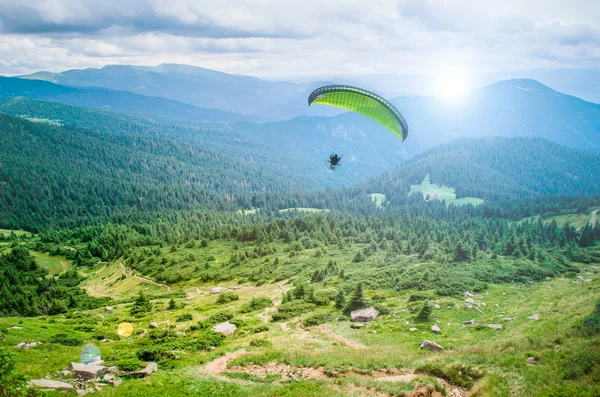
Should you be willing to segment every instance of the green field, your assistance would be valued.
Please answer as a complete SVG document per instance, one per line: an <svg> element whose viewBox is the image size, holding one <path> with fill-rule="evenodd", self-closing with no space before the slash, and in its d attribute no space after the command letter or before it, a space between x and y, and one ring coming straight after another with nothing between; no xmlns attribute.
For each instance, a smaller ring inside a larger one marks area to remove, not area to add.
<svg viewBox="0 0 600 397"><path fill-rule="evenodd" d="M330 211L328 209L308 208L301 207L298 207L294 208L288 208L279 210L280 213L292 212L307 213L315 213L326 212Z"/></svg>
<svg viewBox="0 0 600 397"><path fill-rule="evenodd" d="M577 212L574 210L569 213L557 214L548 214L525 218L519 222L528 221L537 221L541 218L544 223L549 223L556 221L560 225L570 224L578 229L580 229L589 224L595 225L599 218L598 213L598 209L594 207L595 208L589 208L585 211L581 212Z"/></svg>
<svg viewBox="0 0 600 397"><path fill-rule="evenodd" d="M49 256L48 253L44 253L32 251L29 253L34 257L36 261L40 266L45 268L53 275L57 275L61 273L72 269L72 261L67 259L62 256Z"/></svg>
<svg viewBox="0 0 600 397"><path fill-rule="evenodd" d="M377 193L371 193L369 195L377 207L377 208L381 208L385 202L386 198L385 194Z"/></svg>
<svg viewBox="0 0 600 397"><path fill-rule="evenodd" d="M428 176L427 174L421 184L411 185L409 195L417 193L422 194L424 199L430 198L429 200L435 199L440 200L445 200L447 204L462 205L466 204L479 205L483 204L485 202L483 199L471 197L467 197L458 199L456 197L455 189L453 188L431 183L429 174Z"/></svg>

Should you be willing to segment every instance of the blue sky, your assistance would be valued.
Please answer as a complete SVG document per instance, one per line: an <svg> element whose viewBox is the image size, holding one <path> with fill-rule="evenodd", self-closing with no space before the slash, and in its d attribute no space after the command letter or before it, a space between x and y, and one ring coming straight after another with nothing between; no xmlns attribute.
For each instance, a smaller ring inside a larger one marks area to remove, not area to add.
<svg viewBox="0 0 600 397"><path fill-rule="evenodd" d="M246 74L266 78L289 79L395 73L404 74L437 72L441 69L457 69L475 73L562 68L587 68L600 66L600 4L598 0L505 0L501 1L469 0L369 0L305 0L301 1L233 0L154 0L150 1L102 0L0 0L0 74L11 75L43 70L60 71L72 68L99 67L108 64L156 65L162 63L184 63L233 73Z"/></svg>

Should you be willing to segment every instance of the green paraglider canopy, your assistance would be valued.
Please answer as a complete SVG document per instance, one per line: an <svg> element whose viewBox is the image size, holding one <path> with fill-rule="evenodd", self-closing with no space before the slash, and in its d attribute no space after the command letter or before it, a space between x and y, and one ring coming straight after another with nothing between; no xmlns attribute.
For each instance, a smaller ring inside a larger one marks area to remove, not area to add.
<svg viewBox="0 0 600 397"><path fill-rule="evenodd" d="M404 141L408 134L408 126L404 118L401 114L390 102L378 95L366 90L360 88L344 85L329 85L318 88L311 93L308 99L308 105L317 104L333 106L350 110L360 113L374 120L398 136Z"/></svg>

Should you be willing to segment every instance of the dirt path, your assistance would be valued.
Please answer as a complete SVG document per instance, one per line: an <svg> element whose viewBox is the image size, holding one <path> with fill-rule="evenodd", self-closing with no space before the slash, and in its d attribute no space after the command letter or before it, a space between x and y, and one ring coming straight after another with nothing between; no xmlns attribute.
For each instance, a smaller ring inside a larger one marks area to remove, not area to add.
<svg viewBox="0 0 600 397"><path fill-rule="evenodd" d="M126 275L131 276L145 282L159 286L165 288L170 292L172 292L172 288L166 284L158 282L146 277L138 275L132 270L125 267L121 260L117 260L121 268L122 272Z"/></svg>
<svg viewBox="0 0 600 397"><path fill-rule="evenodd" d="M343 343L347 346L354 349L361 349L366 347L366 346L356 342L351 341L343 337L332 332L326 324L324 324L319 327L322 333L323 333L327 336L339 342Z"/></svg>
<svg viewBox="0 0 600 397"><path fill-rule="evenodd" d="M224 355L208 363L201 368L201 372L205 373L216 378L220 378L229 379L222 376L221 377L221 373L225 371L229 362L230 361L239 357L247 353L244 349L241 349L236 351L227 353Z"/></svg>

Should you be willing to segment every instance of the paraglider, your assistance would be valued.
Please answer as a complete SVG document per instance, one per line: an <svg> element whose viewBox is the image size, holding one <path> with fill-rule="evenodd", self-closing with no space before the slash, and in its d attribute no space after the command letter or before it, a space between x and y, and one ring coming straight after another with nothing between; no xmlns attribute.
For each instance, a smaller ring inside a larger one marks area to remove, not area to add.
<svg viewBox="0 0 600 397"><path fill-rule="evenodd" d="M316 89L309 95L308 102L309 106L313 104L327 105L354 111L362 114L372 119L393 133L400 138L402 142L408 137L408 126L402 114L388 101L379 95L363 89L351 86L343 85L328 85ZM331 170L336 168L342 158L332 154L329 161Z"/></svg>
<svg viewBox="0 0 600 397"><path fill-rule="evenodd" d="M330 165L330 169L335 170L335 167L340 165L341 158L344 156L338 156L337 154L333 153L334 154L330 155L329 161Z"/></svg>

